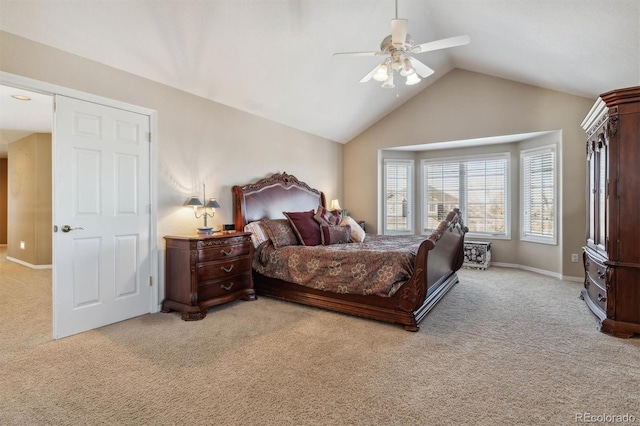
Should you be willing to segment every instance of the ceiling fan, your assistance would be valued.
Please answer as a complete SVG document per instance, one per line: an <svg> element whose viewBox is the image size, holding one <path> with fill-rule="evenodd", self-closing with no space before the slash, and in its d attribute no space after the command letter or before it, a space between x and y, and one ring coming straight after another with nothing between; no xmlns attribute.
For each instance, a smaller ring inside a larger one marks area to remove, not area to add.
<svg viewBox="0 0 640 426"><path fill-rule="evenodd" d="M398 4L397 0L395 2L396 18L391 20L391 34L385 37L380 44L380 51L358 52L347 52L335 53L334 56L387 56L384 60L360 80L361 84L373 79L382 83L382 88L395 88L393 70L397 71L401 76L406 77L406 85L414 85L421 81L420 77L425 78L433 74L434 70L410 55L465 45L469 43L470 39L468 35L463 35L439 40L420 44L415 44L408 33L408 19L398 19Z"/></svg>

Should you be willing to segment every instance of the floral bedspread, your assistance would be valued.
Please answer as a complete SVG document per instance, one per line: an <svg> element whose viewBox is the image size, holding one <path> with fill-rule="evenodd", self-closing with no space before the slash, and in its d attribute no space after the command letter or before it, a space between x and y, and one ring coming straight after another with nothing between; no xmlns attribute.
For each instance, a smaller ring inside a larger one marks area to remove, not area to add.
<svg viewBox="0 0 640 426"><path fill-rule="evenodd" d="M257 248L253 261L253 268L262 275L330 292L381 296L391 297L412 274L416 253L421 242L426 238L422 236L392 236L368 235L363 243L338 244L326 246L305 246L299 245L282 247L277 249L268 241Z"/></svg>

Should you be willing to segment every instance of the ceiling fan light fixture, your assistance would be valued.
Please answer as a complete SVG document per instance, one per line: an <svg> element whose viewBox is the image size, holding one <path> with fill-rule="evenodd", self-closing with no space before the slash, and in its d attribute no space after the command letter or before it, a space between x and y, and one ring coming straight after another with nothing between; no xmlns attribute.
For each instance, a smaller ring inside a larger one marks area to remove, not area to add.
<svg viewBox="0 0 640 426"><path fill-rule="evenodd" d="M400 74L405 77L415 74L415 70L411 63L406 57L402 62L402 67L400 71Z"/></svg>
<svg viewBox="0 0 640 426"><path fill-rule="evenodd" d="M390 89L395 88L393 74L389 74L388 77L381 86L382 88L386 88Z"/></svg>
<svg viewBox="0 0 640 426"><path fill-rule="evenodd" d="M410 86L419 83L421 80L417 75L414 70L414 73L411 74L407 76L405 84Z"/></svg>
<svg viewBox="0 0 640 426"><path fill-rule="evenodd" d="M386 81L388 77L388 70L387 66L383 63L384 64L380 64L375 73L373 77L373 79L377 81L382 82Z"/></svg>

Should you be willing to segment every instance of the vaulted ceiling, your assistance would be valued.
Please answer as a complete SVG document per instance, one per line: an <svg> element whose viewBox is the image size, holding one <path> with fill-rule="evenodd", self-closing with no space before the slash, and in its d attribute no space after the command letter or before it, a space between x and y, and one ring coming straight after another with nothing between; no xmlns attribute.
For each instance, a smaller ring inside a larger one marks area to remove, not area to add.
<svg viewBox="0 0 640 426"><path fill-rule="evenodd" d="M390 20L395 17L395 0L181 0L0 0L0 29L63 50L334 141L345 143L456 67L595 99L602 92L640 84L640 0L398 0L398 17L409 19L409 33L416 44L468 33L472 41L467 46L415 55L437 72L413 87L396 82L396 89L383 89L378 82L358 83L381 59L377 57L333 57L334 52L377 50L383 38L390 33Z"/></svg>

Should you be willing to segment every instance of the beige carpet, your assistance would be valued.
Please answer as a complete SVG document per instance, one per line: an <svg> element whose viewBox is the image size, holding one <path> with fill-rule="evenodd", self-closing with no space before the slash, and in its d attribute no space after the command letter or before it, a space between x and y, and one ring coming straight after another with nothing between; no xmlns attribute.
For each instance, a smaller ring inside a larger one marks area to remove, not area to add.
<svg viewBox="0 0 640 426"><path fill-rule="evenodd" d="M487 271L460 270L461 281L424 320L419 333L406 332L400 327L265 298L252 302L240 301L210 310L204 321L182 322L177 314L152 314L57 341L50 340L50 271L32 271L15 264L0 262L0 333L0 424L5 425L504 425L559 425L576 423L576 416L631 415L640 423L640 339L618 339L596 332L596 320L578 297L580 286L530 273L492 267Z"/></svg>

